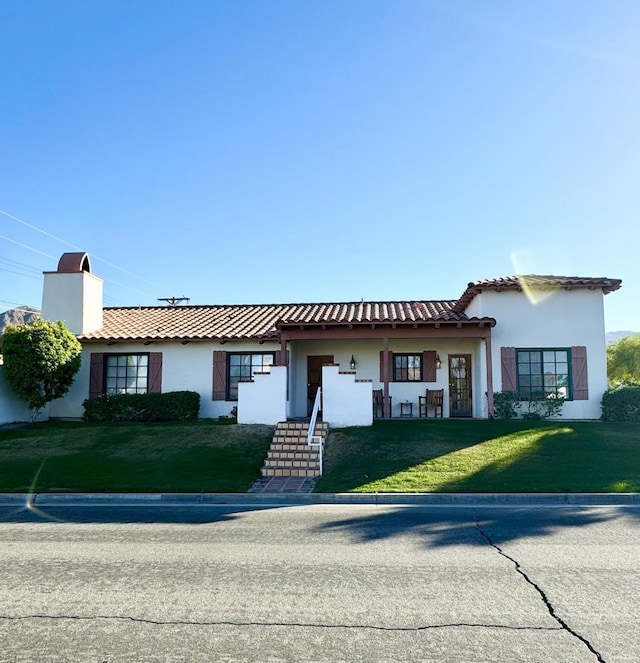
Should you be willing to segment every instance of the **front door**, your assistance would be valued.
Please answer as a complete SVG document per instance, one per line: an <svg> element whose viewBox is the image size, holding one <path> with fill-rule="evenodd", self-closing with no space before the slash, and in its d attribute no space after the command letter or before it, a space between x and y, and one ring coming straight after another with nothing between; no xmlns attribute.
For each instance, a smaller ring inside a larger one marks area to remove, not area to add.
<svg viewBox="0 0 640 663"><path fill-rule="evenodd" d="M449 383L450 405L450 417L468 417L472 416L472 394L471 371L471 355L467 354L463 355L449 355Z"/></svg>
<svg viewBox="0 0 640 663"><path fill-rule="evenodd" d="M322 386L322 366L326 364L334 364L334 359L333 355L325 355L321 356L308 356L307 361L307 398L308 402L307 409L307 415L311 414L314 404L317 390Z"/></svg>

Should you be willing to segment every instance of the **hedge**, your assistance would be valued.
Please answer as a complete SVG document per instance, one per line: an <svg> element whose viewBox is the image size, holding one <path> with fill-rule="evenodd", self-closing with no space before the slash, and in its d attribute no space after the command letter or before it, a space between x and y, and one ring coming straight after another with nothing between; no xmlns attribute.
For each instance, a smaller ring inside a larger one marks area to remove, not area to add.
<svg viewBox="0 0 640 663"><path fill-rule="evenodd" d="M614 422L627 422L640 423L640 386L630 386L607 391L603 395L601 404L602 408L602 413L601 417L603 421Z"/></svg>
<svg viewBox="0 0 640 663"><path fill-rule="evenodd" d="M91 422L130 422L193 421L198 419L200 404L200 394L192 391L177 391L173 392L138 394L115 394L105 395L92 399L88 399L83 402L84 411L83 420Z"/></svg>

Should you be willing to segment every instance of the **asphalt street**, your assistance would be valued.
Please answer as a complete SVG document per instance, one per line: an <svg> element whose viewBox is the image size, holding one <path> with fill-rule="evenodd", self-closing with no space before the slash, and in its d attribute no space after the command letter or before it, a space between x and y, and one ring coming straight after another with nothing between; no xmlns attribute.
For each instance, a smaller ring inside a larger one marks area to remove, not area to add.
<svg viewBox="0 0 640 663"><path fill-rule="evenodd" d="M389 661L609 663L640 660L639 598L640 594L640 507L472 507L341 505L269 506L228 505L148 506L99 505L31 507L17 504L0 506L0 662L249 661Z"/></svg>

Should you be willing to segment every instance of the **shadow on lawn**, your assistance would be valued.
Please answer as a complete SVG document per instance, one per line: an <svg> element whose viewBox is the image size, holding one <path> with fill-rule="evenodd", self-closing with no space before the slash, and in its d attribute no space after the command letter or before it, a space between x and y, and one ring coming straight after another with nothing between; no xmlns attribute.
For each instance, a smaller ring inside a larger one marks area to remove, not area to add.
<svg viewBox="0 0 640 663"><path fill-rule="evenodd" d="M462 421L410 427L406 429L375 427L365 445L351 442L348 429L337 441L336 448L327 450L327 472L316 488L320 492L452 492L456 493L587 492L635 492L640 490L640 465L635 439L602 435L597 423L588 425L566 422L532 424L523 428L522 422L499 421L481 422Z"/></svg>

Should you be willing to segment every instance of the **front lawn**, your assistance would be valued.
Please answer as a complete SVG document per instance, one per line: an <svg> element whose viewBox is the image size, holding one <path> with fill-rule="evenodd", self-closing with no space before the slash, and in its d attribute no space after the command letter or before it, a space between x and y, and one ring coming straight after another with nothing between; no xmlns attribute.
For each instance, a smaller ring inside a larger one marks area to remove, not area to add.
<svg viewBox="0 0 640 663"><path fill-rule="evenodd" d="M325 474L315 487L318 492L635 492L640 491L640 426L636 424L617 424L598 422L546 422L470 420L431 420L414 421L377 421L371 428L349 428L331 431L325 457Z"/></svg>
<svg viewBox="0 0 640 663"><path fill-rule="evenodd" d="M222 425L214 421L203 420L195 423L112 424L62 423L51 422L16 428L0 428L0 492L245 492L258 477L273 433L273 428L265 426Z"/></svg>
<svg viewBox="0 0 640 663"><path fill-rule="evenodd" d="M378 421L370 428L332 429L325 454L325 474L315 488L320 492L640 492L640 425L593 422L543 422L423 419ZM0 430L0 492L246 492L259 475L273 432L272 427L227 425L205 419L196 423L130 424L47 423Z"/></svg>

